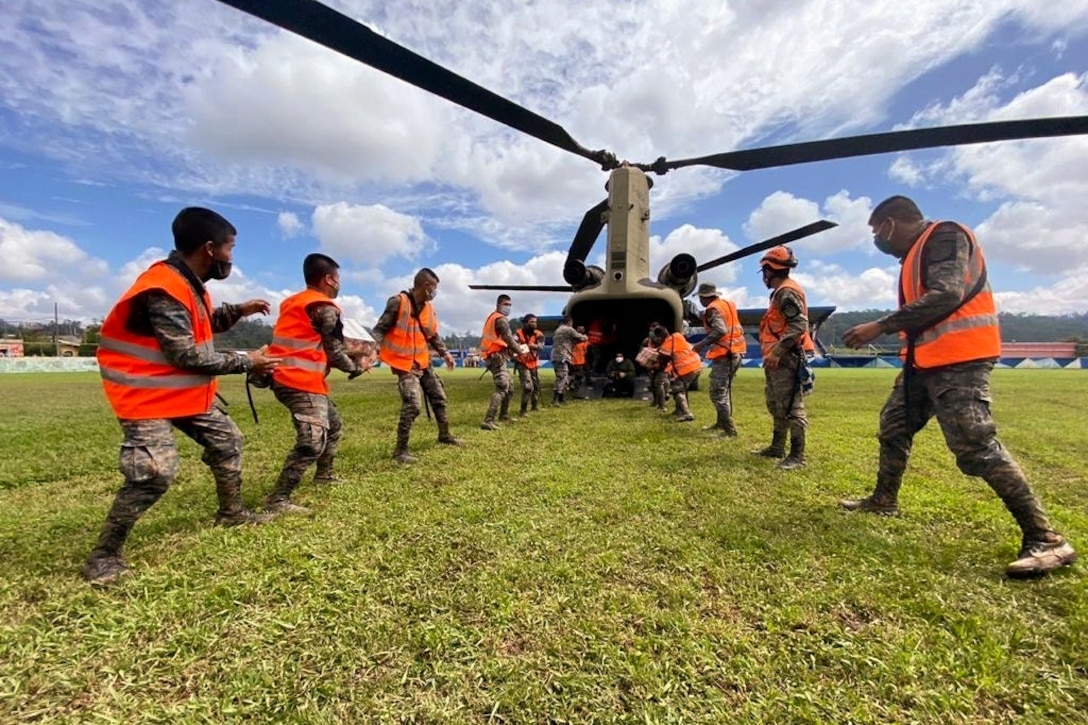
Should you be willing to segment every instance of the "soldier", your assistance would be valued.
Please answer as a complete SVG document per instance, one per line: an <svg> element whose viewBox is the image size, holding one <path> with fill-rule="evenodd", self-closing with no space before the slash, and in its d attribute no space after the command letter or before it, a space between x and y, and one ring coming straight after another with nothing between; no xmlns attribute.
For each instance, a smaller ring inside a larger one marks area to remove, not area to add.
<svg viewBox="0 0 1088 725"><path fill-rule="evenodd" d="M636 370L633 362L625 357L622 351L617 351L613 359L607 364L605 373L609 381L604 392L604 396L627 397L633 397L634 390Z"/></svg>
<svg viewBox="0 0 1088 725"><path fill-rule="evenodd" d="M845 509L889 515L898 514L898 494L915 435L935 416L960 470L967 475L982 477L1003 502L1022 530L1022 543L1018 558L1007 566L1008 577L1038 576L1074 562L1077 552L1052 526L1020 467L996 437L996 428L990 412L989 376L1001 349L996 306L988 283L982 250L971 230L957 222L927 222L913 200L902 196L893 196L878 204L869 219L877 250L901 259L900 308L879 320L855 326L844 334L844 341L853 348L865 345L883 334L898 332L904 343L904 366L880 414L880 459L875 489L869 497L840 502Z"/></svg>
<svg viewBox="0 0 1088 725"><path fill-rule="evenodd" d="M397 430L397 438L393 459L402 464L413 464L417 459L407 452L411 428L422 407L424 394L433 409L439 433L437 442L448 445L461 445L461 440L450 434L445 391L441 381L431 367L431 348L443 358L448 369L453 370L454 360L438 334L438 320L431 303L437 293L439 277L429 268L423 268L416 273L411 290L401 292L389 298L382 314L373 329L373 335L380 348L380 359L388 365L397 377L402 404Z"/></svg>
<svg viewBox="0 0 1088 725"><path fill-rule="evenodd" d="M759 456L782 459L777 466L783 470L794 470L805 466L807 422L800 376L806 363L806 356L814 352L814 346L808 331L808 315L805 295L799 284L790 277L790 270L797 266L797 259L788 247L776 246L768 251L760 260L763 282L771 291L768 309L761 320L759 336L763 357L766 408L773 418L773 437L770 446L753 452ZM789 456L785 456L785 444L787 432L790 438Z"/></svg>
<svg viewBox="0 0 1088 725"><path fill-rule="evenodd" d="M650 339L657 346L659 358L662 362L663 368L670 380L670 391L673 396L675 404L674 416L678 422L689 422L695 420L687 399L687 391L701 373L702 363L698 355L684 336L679 333L669 333L666 327L659 326L650 331Z"/></svg>
<svg viewBox="0 0 1088 725"><path fill-rule="evenodd" d="M587 336L575 330L572 326L572 318L568 315L564 315L559 325L553 334L552 353L551 358L555 372L555 385L553 393L553 403L561 405L565 403L564 396L569 384L570 362L572 358L573 347L576 343L588 341Z"/></svg>
<svg viewBox="0 0 1088 725"><path fill-rule="evenodd" d="M583 385L588 383L588 376L587 372L589 343L587 335L587 340L574 343L571 354L570 369L571 381L570 385L576 392ZM586 330L584 326L576 326L576 331L581 334L586 336Z"/></svg>
<svg viewBox="0 0 1088 725"><path fill-rule="evenodd" d="M175 251L143 272L113 307L103 323L97 356L106 396L124 432L119 465L125 480L107 515L98 541L88 558L82 575L94 585L113 584L128 570L120 551L137 519L163 495L177 476L179 461L172 428L176 427L204 448L203 459L215 478L219 508L214 523L225 526L269 521L270 515L253 513L243 503L241 495L242 433L228 415L215 406L216 375L272 371L279 363L263 349L248 353L222 353L214 350L213 333L227 330L244 316L269 313L270 303L257 299L213 309L204 283L210 279L225 280L230 274L237 230L229 221L212 210L194 207L182 209L172 223Z"/></svg>
<svg viewBox="0 0 1088 725"><path fill-rule="evenodd" d="M484 430L499 430L499 425L494 421L497 413L501 422L512 422L509 412L509 404L513 395L512 382L507 363L511 356L528 353L528 347L519 343L515 338L511 330L508 319L512 306L512 299L507 295L503 294L498 296L495 309L485 321L481 338L481 350L487 369L493 376L494 387L484 419L480 427Z"/></svg>
<svg viewBox="0 0 1088 725"><path fill-rule="evenodd" d="M526 416L528 407L531 402L531 411L537 411L540 398L539 355L544 346L544 335L537 327L538 321L536 315L528 314L523 317L521 328L516 333L517 341L528 348L529 352L516 358L516 365L522 392L521 397L520 416Z"/></svg>
<svg viewBox="0 0 1088 725"><path fill-rule="evenodd" d="M668 394L668 376L662 361L659 361L646 369L650 377L649 383L652 393L651 406L659 411L666 411L666 401ZM648 334L642 343L642 348L652 348L656 350L657 346L654 342L652 336L653 330L660 326L659 322L654 321L649 324Z"/></svg>
<svg viewBox="0 0 1088 725"><path fill-rule="evenodd" d="M707 335L693 346L697 353L707 350L706 358L711 362L709 397L717 412L717 421L703 430L719 430L724 437L737 437L737 432L732 416L732 384L743 356L746 352L746 342L735 304L720 297L715 285L707 283L698 286L699 301L705 308L702 321Z"/></svg>
<svg viewBox="0 0 1088 725"><path fill-rule="evenodd" d="M304 259L303 268L306 289L283 300L274 330L270 354L281 357L281 365L273 372L271 386L276 399L290 410L297 440L287 456L274 489L265 500L265 510L276 513L309 513L309 510L290 501L291 495L309 466L316 462L315 483L333 483L336 479L333 472L334 459L341 436L342 422L335 405L328 397L327 373L333 368L346 372L349 380L362 374L364 367L349 355L345 346L340 309L334 301L340 290L339 264L324 254L310 254Z"/></svg>

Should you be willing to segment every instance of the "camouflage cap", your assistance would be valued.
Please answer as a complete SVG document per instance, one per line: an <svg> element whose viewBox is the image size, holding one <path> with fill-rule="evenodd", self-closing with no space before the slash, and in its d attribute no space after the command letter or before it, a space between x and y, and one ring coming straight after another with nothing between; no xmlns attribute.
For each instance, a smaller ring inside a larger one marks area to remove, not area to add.
<svg viewBox="0 0 1088 725"><path fill-rule="evenodd" d="M703 283L698 286L697 295L699 297L718 297L719 293L715 285L711 283Z"/></svg>

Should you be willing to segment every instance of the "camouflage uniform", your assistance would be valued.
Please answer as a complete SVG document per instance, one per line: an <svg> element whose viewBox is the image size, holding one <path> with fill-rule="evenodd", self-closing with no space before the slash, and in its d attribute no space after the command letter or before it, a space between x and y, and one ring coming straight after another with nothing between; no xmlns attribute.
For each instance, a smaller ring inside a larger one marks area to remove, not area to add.
<svg viewBox="0 0 1088 725"><path fill-rule="evenodd" d="M552 353L551 358L556 377L554 392L557 401L561 402L563 396L569 385L570 364L574 343L588 340L587 336L577 332L572 326L561 324L553 333Z"/></svg>
<svg viewBox="0 0 1088 725"><path fill-rule="evenodd" d="M488 371L493 376L494 390L490 398L483 424L485 428L493 426L497 412L500 421L510 421L509 405L513 395L512 377L507 364L511 351L515 351L519 346L510 327L508 318L504 315L499 315L495 320L494 327L496 335L508 346L506 350L491 354L485 362Z"/></svg>
<svg viewBox="0 0 1088 725"><path fill-rule="evenodd" d="M802 456L808 423L803 394L800 389L799 368L804 362L804 353L801 347L801 341L809 326L801 297L791 288L779 288L772 296L771 304L777 306L787 321L787 325L774 349L779 356L779 366L772 370L764 367L765 381L765 405L773 420L773 434L772 445L760 452L773 458L785 455L785 440L788 432L792 447L798 443Z"/></svg>
<svg viewBox="0 0 1088 725"><path fill-rule="evenodd" d="M274 381L271 386L276 399L290 411L296 434L295 445L287 455L274 489L265 503L273 508L278 504L289 500L291 494L300 482L307 468L316 461L315 483L335 481L333 465L342 429L342 421L335 405L328 396L296 389ZM362 373L361 368L348 354L343 338L343 327L339 311L333 304L317 304L308 309L313 329L320 334L328 366L348 373L352 379Z"/></svg>
<svg viewBox="0 0 1088 725"><path fill-rule="evenodd" d="M177 476L180 460L171 428L177 428L204 449L202 460L210 469L215 481L219 507L215 523L225 525L268 520L251 512L244 506L241 494L242 434L230 417L213 405L207 412L192 416L170 419L119 420L124 436L120 449L119 470L125 479L108 513L96 545L89 556L84 574L92 580L101 562L119 558L123 545L136 521L165 493ZM166 360L177 369L204 375L221 375L247 372L253 365L245 354L217 352L209 346L196 346L192 320L186 307L165 293L151 291L134 300L129 330L154 335ZM238 305L224 304L211 313L212 331L222 332L231 328L243 315ZM183 272L199 298L203 293L203 284L185 268Z"/></svg>
<svg viewBox="0 0 1088 725"><path fill-rule="evenodd" d="M717 420L712 428L718 428L728 435L736 436L736 430L732 415L732 385L740 364L739 355L730 353L711 360L709 386L709 397L717 412ZM706 337L694 346L697 351L710 347L728 337L729 331L724 318L716 307L708 307L705 314Z"/></svg>
<svg viewBox="0 0 1088 725"><path fill-rule="evenodd" d="M994 360L979 360L928 370L903 369L880 414L880 459L876 485L871 500L891 511L895 508L903 474L911 451L914 435L924 427L930 418L936 417L950 451L955 455L958 468L966 475L982 477L1001 499L1020 526L1025 543L1043 541L1053 530L1038 498L1034 495L1022 470L996 437L996 426L991 416L989 380ZM879 321L884 333L921 329L959 303L964 293L969 244L965 235L956 226L934 231L923 253L926 294Z"/></svg>
<svg viewBox="0 0 1088 725"><path fill-rule="evenodd" d="M450 433L447 407L447 399L442 382L430 365L425 369L415 368L409 371L399 370L392 371L398 376L398 389L402 402L397 429L397 439L394 457L404 462L415 460L407 454L410 432L415 420L423 409L423 396L426 395L439 430L438 442L456 446L461 442ZM390 297L382 314L371 331L379 347L386 333L396 325L401 299L399 294ZM441 338L436 334L426 341L437 355L444 356L449 353ZM416 305L411 292L406 292L411 304Z"/></svg>

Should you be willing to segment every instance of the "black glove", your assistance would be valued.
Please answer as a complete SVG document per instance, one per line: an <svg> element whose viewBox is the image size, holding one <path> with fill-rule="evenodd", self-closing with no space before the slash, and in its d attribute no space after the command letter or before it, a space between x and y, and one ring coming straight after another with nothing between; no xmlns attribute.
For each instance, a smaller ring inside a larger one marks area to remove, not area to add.
<svg viewBox="0 0 1088 725"><path fill-rule="evenodd" d="M348 380L352 380L357 377L358 377L364 373L361 369L357 369L348 374Z"/></svg>

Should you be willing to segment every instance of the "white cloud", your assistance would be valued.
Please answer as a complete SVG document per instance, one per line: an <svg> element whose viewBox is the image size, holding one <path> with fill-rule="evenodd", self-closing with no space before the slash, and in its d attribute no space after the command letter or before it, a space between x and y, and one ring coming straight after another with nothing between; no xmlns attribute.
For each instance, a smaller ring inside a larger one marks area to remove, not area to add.
<svg viewBox="0 0 1088 725"><path fill-rule="evenodd" d="M277 217L277 224L282 234L286 237L293 237L305 231L305 226L294 212L280 212Z"/></svg>
<svg viewBox="0 0 1088 725"><path fill-rule="evenodd" d="M433 248L433 242L427 238L418 219L397 212L381 204L366 206L354 205L344 202L315 207L312 217L313 232L320 241L323 250L334 257L372 264L379 264L388 259L395 257L415 259L423 252Z"/></svg>

